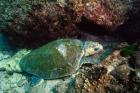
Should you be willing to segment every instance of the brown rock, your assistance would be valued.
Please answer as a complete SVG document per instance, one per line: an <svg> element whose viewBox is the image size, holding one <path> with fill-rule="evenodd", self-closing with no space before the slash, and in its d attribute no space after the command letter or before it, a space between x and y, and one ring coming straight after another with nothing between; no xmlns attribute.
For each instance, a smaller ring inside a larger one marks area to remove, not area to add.
<svg viewBox="0 0 140 93"><path fill-rule="evenodd" d="M45 6L40 4L41 5L36 5L32 7L32 9L27 15L23 21L18 18L15 19L10 26L11 31L7 31L3 33L5 33L8 34L13 43L14 43L18 46L23 47L36 47L43 44L59 38L79 38L81 37L81 33L78 29L75 24L76 22L76 16L74 16L74 11L68 9L60 6L56 4L52 3L49 3L49 4Z"/></svg>

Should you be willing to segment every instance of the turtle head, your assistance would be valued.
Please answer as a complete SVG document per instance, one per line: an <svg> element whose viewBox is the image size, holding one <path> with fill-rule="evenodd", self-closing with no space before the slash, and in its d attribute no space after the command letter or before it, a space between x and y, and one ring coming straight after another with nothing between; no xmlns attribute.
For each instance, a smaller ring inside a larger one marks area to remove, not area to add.
<svg viewBox="0 0 140 93"><path fill-rule="evenodd" d="M84 54L85 56L89 56L97 53L103 50L103 46L97 42L90 41L86 41L85 43L84 41Z"/></svg>

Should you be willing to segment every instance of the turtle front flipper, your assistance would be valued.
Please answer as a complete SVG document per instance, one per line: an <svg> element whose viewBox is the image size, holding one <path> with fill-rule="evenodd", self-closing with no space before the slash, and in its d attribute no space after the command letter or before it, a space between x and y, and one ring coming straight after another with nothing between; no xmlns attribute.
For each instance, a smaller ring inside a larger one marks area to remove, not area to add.
<svg viewBox="0 0 140 93"><path fill-rule="evenodd" d="M1 62L0 63L0 71L5 71L9 73L17 72L21 72L21 70L18 64L20 62L13 61L12 59L12 61L8 59L9 60L5 60Z"/></svg>
<svg viewBox="0 0 140 93"><path fill-rule="evenodd" d="M0 62L0 71L5 71L6 69L6 63L1 61Z"/></svg>
<svg viewBox="0 0 140 93"><path fill-rule="evenodd" d="M2 60L1 62L0 60L0 71L7 71L9 73L18 72L22 72L21 67L20 69L19 63L23 56L24 56L30 52L31 51L25 50L24 49L19 51L15 54L15 55L10 58Z"/></svg>

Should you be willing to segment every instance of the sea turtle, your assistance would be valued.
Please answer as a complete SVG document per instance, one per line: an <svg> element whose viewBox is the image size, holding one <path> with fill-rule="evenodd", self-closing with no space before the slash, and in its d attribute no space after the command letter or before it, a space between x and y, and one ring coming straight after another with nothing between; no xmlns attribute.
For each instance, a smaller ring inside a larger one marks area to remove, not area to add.
<svg viewBox="0 0 140 93"><path fill-rule="evenodd" d="M84 62L82 62L82 58L88 56L92 55L96 53L97 53L103 49L103 46L97 42L89 41L83 41L75 39L59 39L54 41L53 41L43 46L32 51L26 55L18 62L13 63L11 62L7 62L9 63L5 66L3 66L0 64L5 70L10 70L13 72L26 72L33 75L46 79L54 79L63 77L71 75L77 71L78 69ZM8 69L11 68L13 69Z"/></svg>

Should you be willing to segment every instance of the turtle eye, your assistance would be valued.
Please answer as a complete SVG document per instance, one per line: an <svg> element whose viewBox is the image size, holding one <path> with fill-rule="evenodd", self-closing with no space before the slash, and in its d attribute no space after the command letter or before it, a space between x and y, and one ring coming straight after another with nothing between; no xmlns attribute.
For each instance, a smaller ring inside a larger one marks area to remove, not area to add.
<svg viewBox="0 0 140 93"><path fill-rule="evenodd" d="M98 48L93 49L96 51L100 49Z"/></svg>

